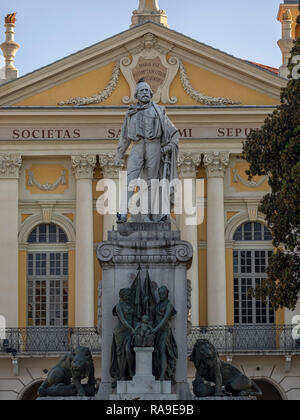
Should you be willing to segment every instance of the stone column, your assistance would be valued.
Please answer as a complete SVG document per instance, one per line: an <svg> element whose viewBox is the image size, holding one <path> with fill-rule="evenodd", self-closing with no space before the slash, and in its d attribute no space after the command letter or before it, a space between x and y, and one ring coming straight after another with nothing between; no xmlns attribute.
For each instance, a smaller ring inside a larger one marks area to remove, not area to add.
<svg viewBox="0 0 300 420"><path fill-rule="evenodd" d="M218 326L226 325L227 320L226 305L226 274L225 251L224 192L224 177L226 168L229 163L229 153L214 152L210 153L206 153L204 157L204 164L206 168L208 181L207 216L207 265L208 299L208 322L210 326Z"/></svg>
<svg viewBox="0 0 300 420"><path fill-rule="evenodd" d="M76 327L94 327L94 255L93 232L93 203L92 186L93 174L96 163L96 155L84 154L72 157L72 164L76 180L76 293L75 315L76 321Z"/></svg>
<svg viewBox="0 0 300 420"><path fill-rule="evenodd" d="M115 160L115 153L106 153L108 154L99 155L99 162L102 169L103 174L103 178L114 181L116 187L117 201L117 212L118 210L119 186L119 172L124 169L124 164L120 167L115 166L114 162ZM105 214L104 217L103 236L103 240L108 240L108 231L113 230L113 227L116 227L116 214Z"/></svg>
<svg viewBox="0 0 300 420"><path fill-rule="evenodd" d="M183 214L180 217L180 227L182 240L189 241L193 248L193 263L187 274L187 278L191 281L191 286L192 290L191 297L191 303L192 307L191 312L191 320L193 326L199 326L199 281L198 258L198 226L188 226L186 223L186 217L183 210ZM190 199L194 201L194 206L197 206L197 198L196 183L197 169L201 163L201 155L184 152L180 153L178 163L179 175L182 180L188 179L192 179L193 198ZM184 183L183 185L183 193L184 191Z"/></svg>
<svg viewBox="0 0 300 420"><path fill-rule="evenodd" d="M18 328L18 234L18 202L19 180L19 172L22 161L20 155L12 154L0 154L0 233L0 278L1 282L0 305L0 315L4 316L6 320L6 326L9 328Z"/></svg>

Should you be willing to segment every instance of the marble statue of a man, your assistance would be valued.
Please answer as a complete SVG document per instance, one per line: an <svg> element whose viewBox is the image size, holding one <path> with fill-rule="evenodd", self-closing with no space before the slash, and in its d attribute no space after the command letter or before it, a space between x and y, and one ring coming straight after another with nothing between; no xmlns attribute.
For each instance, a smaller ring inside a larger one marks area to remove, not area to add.
<svg viewBox="0 0 300 420"><path fill-rule="evenodd" d="M131 143L132 145L131 153L128 159L127 172L127 185L141 177L142 171L148 183L148 214L144 220L148 222L158 222L167 220L169 215L158 213L153 213L151 204L156 194L159 194L159 188L153 189L159 184L151 182L154 180L160 181L166 178L170 183L178 178L177 171L177 165L179 134L177 129L169 119L164 108L152 102L153 93L150 86L142 80L137 84L135 96L138 101L136 105L131 105L126 115L121 132L116 158L116 165L120 166L123 158ZM128 214L117 215L121 224L127 221ZM128 204L134 192L129 189L128 194ZM172 197L170 201L172 204Z"/></svg>

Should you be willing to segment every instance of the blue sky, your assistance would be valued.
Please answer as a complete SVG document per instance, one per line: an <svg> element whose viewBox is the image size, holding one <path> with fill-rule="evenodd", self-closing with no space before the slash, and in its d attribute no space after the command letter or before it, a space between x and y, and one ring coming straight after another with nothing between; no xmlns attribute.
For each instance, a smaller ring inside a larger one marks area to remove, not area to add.
<svg viewBox="0 0 300 420"><path fill-rule="evenodd" d="M16 66L23 75L123 31L129 28L132 11L138 7L138 0L53 0L49 1L39 0L7 0L0 3L0 21L4 22L4 18L7 13L17 12L16 41L22 46L16 57ZM210 1L196 0L159 0L159 6L167 12L170 28L240 58L247 59L276 67L281 66L281 54L277 43L281 35L281 26L277 19L277 14L281 0L214 0ZM0 24L0 42L4 41L4 27Z"/></svg>

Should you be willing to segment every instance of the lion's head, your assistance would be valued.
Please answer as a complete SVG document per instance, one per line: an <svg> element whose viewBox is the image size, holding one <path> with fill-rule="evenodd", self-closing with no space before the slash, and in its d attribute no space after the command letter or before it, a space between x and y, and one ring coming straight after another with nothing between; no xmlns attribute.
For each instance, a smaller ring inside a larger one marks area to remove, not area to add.
<svg viewBox="0 0 300 420"><path fill-rule="evenodd" d="M93 365L93 362L91 353L89 349L85 347L79 347L73 352L72 357L71 368L72 376L73 378L82 379L86 378L90 373L91 369Z"/></svg>
<svg viewBox="0 0 300 420"><path fill-rule="evenodd" d="M207 340L203 339L198 339L193 349L193 351L190 357L190 359L194 364L197 369L201 362L208 359L213 360L217 358L218 358L218 354L214 346Z"/></svg>

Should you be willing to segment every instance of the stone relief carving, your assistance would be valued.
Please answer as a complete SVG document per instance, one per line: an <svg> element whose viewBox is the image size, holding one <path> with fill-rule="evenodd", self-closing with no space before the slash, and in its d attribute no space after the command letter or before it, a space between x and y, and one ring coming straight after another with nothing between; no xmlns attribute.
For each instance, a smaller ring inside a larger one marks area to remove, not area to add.
<svg viewBox="0 0 300 420"><path fill-rule="evenodd" d="M5 178L18 178L19 176L19 168L20 170L22 164L22 160L21 155L7 154L1 154L0 157L0 177Z"/></svg>
<svg viewBox="0 0 300 420"><path fill-rule="evenodd" d="M154 93L153 100L156 103L161 102L165 104L175 104L178 98L169 96L169 92L170 86L174 79L179 69L179 61L177 57L166 58L168 51L162 48L159 44L157 37L150 33L148 33L143 38L138 47L129 52L133 58L125 57L121 59L120 64L121 70L129 85L131 90L131 94L130 97L126 96L123 99L123 103L128 104L136 101L134 95L137 82L143 77L147 83L149 83Z"/></svg>
<svg viewBox="0 0 300 420"><path fill-rule="evenodd" d="M182 177L195 177L197 168L201 165L202 161L202 154L190 152L180 152L179 155L177 164L179 172Z"/></svg>
<svg viewBox="0 0 300 420"><path fill-rule="evenodd" d="M226 152L212 152L208 153L204 153L204 165L206 168L208 178L209 177L224 177L226 168L228 166L229 162L229 158L230 154Z"/></svg>
<svg viewBox="0 0 300 420"><path fill-rule="evenodd" d="M223 105L237 105L241 103L241 102L231 100L231 99L219 97L215 97L207 96L201 93L194 89L191 83L184 67L183 63L180 59L179 61L179 65L180 79L185 92L195 100L200 103L206 105L211 105L209 106L216 105L218 106Z"/></svg>
<svg viewBox="0 0 300 420"><path fill-rule="evenodd" d="M114 179L114 178L118 179L120 170L123 170L125 166L125 162L123 158L120 166L116 166L115 164L116 154L115 152L109 152L111 153L107 153L99 155L99 164L102 169L104 177L105 178Z"/></svg>
<svg viewBox="0 0 300 420"><path fill-rule="evenodd" d="M63 101L59 102L58 105L61 106L68 105L79 106L102 103L110 97L116 88L120 77L120 65L118 62L113 69L112 77L106 88L98 94L90 97L76 97Z"/></svg>
<svg viewBox="0 0 300 420"><path fill-rule="evenodd" d="M253 180L249 181L244 179L239 175L239 171L238 169L234 169L233 172L233 182L236 183L240 182L245 186L249 188L257 188L263 184L267 179L267 176L264 176L257 182Z"/></svg>
<svg viewBox="0 0 300 420"><path fill-rule="evenodd" d="M28 186L33 187L31 186L35 186L38 188L43 191L52 191L56 189L59 185L66 185L66 177L67 171L65 170L63 170L60 177L58 179L54 184L46 183L48 184L41 184L35 179L34 175L30 170L29 173L28 182Z"/></svg>
<svg viewBox="0 0 300 420"><path fill-rule="evenodd" d="M93 176L94 169L96 165L96 155L83 154L76 156L72 156L72 167L74 172L77 179L82 178L92 178Z"/></svg>

